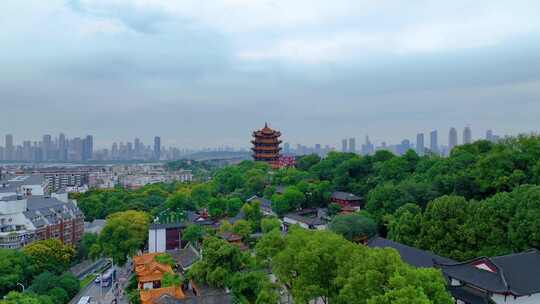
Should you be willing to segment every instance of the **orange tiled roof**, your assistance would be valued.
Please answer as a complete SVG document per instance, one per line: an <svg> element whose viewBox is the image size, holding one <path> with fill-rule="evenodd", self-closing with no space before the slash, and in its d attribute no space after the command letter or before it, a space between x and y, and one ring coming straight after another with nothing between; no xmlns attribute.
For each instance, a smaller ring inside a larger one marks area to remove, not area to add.
<svg viewBox="0 0 540 304"><path fill-rule="evenodd" d="M162 264L156 261L155 260L155 256L160 254L151 253L153 254L147 254L140 256L134 257L135 272L138 280L140 282L160 281L166 272L172 273L173 271L171 265Z"/></svg>
<svg viewBox="0 0 540 304"><path fill-rule="evenodd" d="M163 288L158 288L145 290L141 290L140 293L141 304L154 304L157 299L166 294L178 299L182 299L186 297L179 287L165 287Z"/></svg>
<svg viewBox="0 0 540 304"><path fill-rule="evenodd" d="M155 256L159 255L161 253L146 253L146 254L135 256L133 258L133 265L136 266L149 263L149 262L154 261Z"/></svg>

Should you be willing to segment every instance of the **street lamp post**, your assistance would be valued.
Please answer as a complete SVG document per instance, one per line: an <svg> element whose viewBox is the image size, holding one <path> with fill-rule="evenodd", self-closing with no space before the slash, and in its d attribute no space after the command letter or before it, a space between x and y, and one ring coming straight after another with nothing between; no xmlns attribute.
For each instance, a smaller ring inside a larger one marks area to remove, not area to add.
<svg viewBox="0 0 540 304"><path fill-rule="evenodd" d="M19 284L22 288L22 292L24 293L25 292L25 288L23 284L19 282L17 282L16 285L19 286Z"/></svg>

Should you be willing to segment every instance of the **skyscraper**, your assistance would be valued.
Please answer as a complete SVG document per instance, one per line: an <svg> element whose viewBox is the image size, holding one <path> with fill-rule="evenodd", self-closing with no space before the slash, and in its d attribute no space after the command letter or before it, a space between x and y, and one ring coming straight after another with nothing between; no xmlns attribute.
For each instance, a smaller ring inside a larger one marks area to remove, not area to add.
<svg viewBox="0 0 540 304"><path fill-rule="evenodd" d="M52 139L51 135L45 134L47 135L43 135L42 142L43 156L43 160L46 161L50 160L51 159L52 145L51 146Z"/></svg>
<svg viewBox="0 0 540 304"><path fill-rule="evenodd" d="M356 147L355 138L349 138L349 151L347 152L356 153Z"/></svg>
<svg viewBox="0 0 540 304"><path fill-rule="evenodd" d="M434 130L430 132L430 148L431 152L435 154L439 154L438 139L438 134L437 130Z"/></svg>
<svg viewBox="0 0 540 304"><path fill-rule="evenodd" d="M155 136L154 139L154 157L157 161L158 160L161 158L161 139L159 136Z"/></svg>
<svg viewBox="0 0 540 304"><path fill-rule="evenodd" d="M495 140L493 140L494 138L493 131L490 129L486 131L486 137L485 139L492 142Z"/></svg>
<svg viewBox="0 0 540 304"><path fill-rule="evenodd" d="M138 156L140 155L141 151L141 143L139 138L135 138L134 141L134 145L135 155Z"/></svg>
<svg viewBox="0 0 540 304"><path fill-rule="evenodd" d="M11 134L7 134L5 137L5 159L8 160L14 160L14 152L13 139L13 135Z"/></svg>
<svg viewBox="0 0 540 304"><path fill-rule="evenodd" d="M472 132L470 126L466 126L463 131L463 144L468 144L472 143Z"/></svg>
<svg viewBox="0 0 540 304"><path fill-rule="evenodd" d="M67 145L66 138L65 134L61 133L60 132L58 139L58 151L59 149L58 157L60 161L67 161L67 152L68 148Z"/></svg>
<svg viewBox="0 0 540 304"><path fill-rule="evenodd" d="M88 134L84 140L83 139L82 150L82 160L85 161L92 159L93 155L93 136L89 135Z"/></svg>
<svg viewBox="0 0 540 304"><path fill-rule="evenodd" d="M457 131L454 127L452 127L449 132L449 143L448 148L449 146L449 151L450 151L458 144L458 140Z"/></svg>
<svg viewBox="0 0 540 304"><path fill-rule="evenodd" d="M342 142L342 152L348 152L347 143L347 139L343 139Z"/></svg>
<svg viewBox="0 0 540 304"><path fill-rule="evenodd" d="M418 133L416 139L416 153L421 156L424 155L425 150L424 137L424 133Z"/></svg>
<svg viewBox="0 0 540 304"><path fill-rule="evenodd" d="M374 146L371 142L368 135L366 135L365 140L365 144L362 145L362 154L365 155L370 155L374 153Z"/></svg>

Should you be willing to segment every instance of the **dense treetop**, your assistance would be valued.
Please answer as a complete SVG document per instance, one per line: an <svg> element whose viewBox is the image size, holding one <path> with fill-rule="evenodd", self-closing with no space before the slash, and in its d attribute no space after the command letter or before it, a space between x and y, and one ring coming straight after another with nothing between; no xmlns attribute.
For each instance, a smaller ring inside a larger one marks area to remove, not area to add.
<svg viewBox="0 0 540 304"><path fill-rule="evenodd" d="M247 199L255 194L272 200L272 208L279 215L301 208L318 207L328 207L330 216L335 216L339 211L336 205L330 204L330 196L333 191L351 192L363 198L363 216L373 219L377 225L377 232L398 241L432 250L439 254L462 259L484 254L505 253L539 246L535 238L523 236L529 227L535 227L534 217L527 214L536 208L533 197L536 188L523 189L523 185L536 185L540 180L540 136L530 135L506 139L498 143L483 141L456 147L452 151L450 156L445 158L430 154L420 157L411 149L401 156L397 156L387 151L377 151L374 155L362 156L351 153L332 152L322 159L315 155L302 156L298 159L296 168L272 170L265 164L248 161L216 170L209 182L185 184L154 184L132 191L121 189L91 191L79 196L79 205L88 219L103 218L115 212L133 209L148 212L154 217L182 218L186 211L206 208L213 219L235 216ZM438 228L442 232L449 227L456 228L456 239L435 234ZM465 222L451 226L440 214L451 214L452 219ZM501 237L481 237L483 231L497 231ZM260 231L260 220L255 219L252 224L253 231ZM518 206L525 192L530 203ZM485 216L474 223L470 218L470 214ZM426 225L436 225L429 233Z"/></svg>

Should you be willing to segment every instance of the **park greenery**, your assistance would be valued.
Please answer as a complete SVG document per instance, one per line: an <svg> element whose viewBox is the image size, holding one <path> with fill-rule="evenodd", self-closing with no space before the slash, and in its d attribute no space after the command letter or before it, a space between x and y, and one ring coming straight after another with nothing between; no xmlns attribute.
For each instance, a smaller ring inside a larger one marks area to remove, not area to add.
<svg viewBox="0 0 540 304"><path fill-rule="evenodd" d="M37 241L25 247L21 250L7 249L0 249L0 304L22 303L35 304L57 304L68 303L71 298L76 295L80 288L78 280L67 271L75 255L75 251L73 247L67 245L63 245L61 241L56 239ZM26 288L24 293L22 293L22 285Z"/></svg>
<svg viewBox="0 0 540 304"><path fill-rule="evenodd" d="M431 303L448 304L453 303L445 288L445 282L440 272L434 269L415 269L401 261L397 252L391 249L372 249L349 242L342 237L329 231L310 231L294 227L285 237L276 229L264 234L263 238L256 244L255 255L241 251L238 247L214 237L206 238L203 243L203 258L190 269L188 277L197 282L203 282L214 287L229 287L238 303L273 304L279 299L279 286L285 286L295 303L307 303L311 300L319 298L325 303L370 304L396 303L396 298L402 303ZM266 273L270 267L281 285L272 283Z"/></svg>
<svg viewBox="0 0 540 304"><path fill-rule="evenodd" d="M387 151L378 151L373 155L362 156L351 153L332 152L322 159L316 155L303 156L298 159L296 167L272 170L266 164L247 161L215 170L209 182L161 184L148 185L137 190L114 189L89 191L79 197L79 205L88 219L104 218L115 212L131 210L144 211L154 218L170 211L185 216L185 212L206 209L210 217L216 220L236 216L239 211L249 213L249 205L243 204L250 196L257 195L271 200L274 211L279 215L302 208L328 208L328 214L337 219L329 226L347 238L367 236L377 233L403 243L433 251L438 254L461 260L482 255L503 254L533 248L540 248L539 241L527 232L540 224L533 215L538 207L534 198L540 178L540 136L529 135L505 139L497 143L482 141L455 147L448 158L428 153L421 157L411 150L399 157ZM331 191L347 191L363 198L361 213L345 218L339 216L339 206L330 203ZM253 232L261 231L261 220L258 214L247 218ZM187 234L190 239L201 241L204 232L194 230ZM460 224L450 225L453 219L458 220ZM496 235L485 231L497 231ZM374 232L372 222L377 225Z"/></svg>
<svg viewBox="0 0 540 304"><path fill-rule="evenodd" d="M153 220L186 220L188 213L204 209L210 218L221 223L218 232L234 232L253 248L247 252L216 237L216 231L189 224L183 235L184 239L204 249L203 259L190 270L189 277L216 287L229 287L235 298L244 303L275 303L279 287L268 280L264 273L270 268L296 301L303 302L319 297L333 303L392 303L397 299L403 299L401 303L449 303L440 274L434 270L417 270L404 265L393 250L373 250L354 244L378 234L384 237L461 261L480 256L493 256L540 247L540 185L540 136L530 135L504 139L498 143L482 141L453 148L448 158L428 153L421 156L410 150L400 157L384 150L365 156L349 153L330 152L324 159L314 154L300 157L295 168L272 169L266 164L247 161L213 171L211 179L203 182L146 185L134 191L118 188L107 190L92 190L77 197L79 204L87 219L107 219L107 223L100 235L85 235L75 255L82 258L111 257L120 265L145 246L148 224ZM303 208L326 208L331 219L328 232L312 232L295 230L284 237L279 231L280 223L276 218L263 218L258 202L245 203L253 194L271 200L273 211L279 216ZM33 260L33 268L21 267L8 274L23 278L36 269L60 268L65 262L60 251L49 260L32 257L32 250L25 250L24 256L17 259ZM350 214L340 214L340 206L329 201L333 191L351 192L362 198L362 211ZM17 288L0 280L0 292L6 293ZM253 244L251 234L262 231L263 237ZM25 264L14 258L8 258L16 265ZM4 301L21 295L14 293ZM35 297L49 296L34 292ZM55 276L63 273L50 270ZM243 215L234 221L228 220Z"/></svg>

